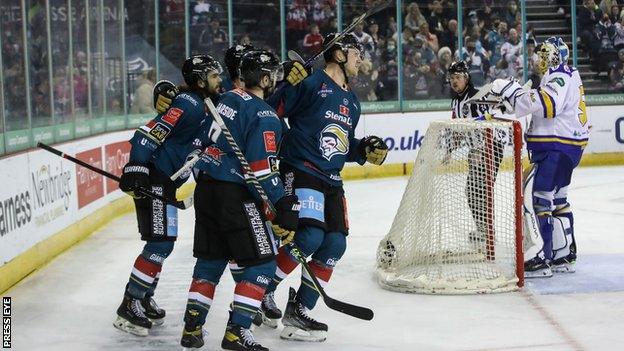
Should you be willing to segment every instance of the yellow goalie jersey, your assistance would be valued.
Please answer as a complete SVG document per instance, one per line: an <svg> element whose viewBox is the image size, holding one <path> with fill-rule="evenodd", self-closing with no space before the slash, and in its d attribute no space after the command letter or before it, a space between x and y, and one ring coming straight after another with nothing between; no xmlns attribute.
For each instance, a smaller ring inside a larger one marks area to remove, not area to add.
<svg viewBox="0 0 624 351"><path fill-rule="evenodd" d="M561 63L558 67L549 68L543 77L539 88L530 90L524 94L519 94L515 103L515 111L517 116L533 115L527 132L527 149L535 151L547 151L554 150L577 153L587 145L589 133L588 123L583 86L578 70Z"/></svg>

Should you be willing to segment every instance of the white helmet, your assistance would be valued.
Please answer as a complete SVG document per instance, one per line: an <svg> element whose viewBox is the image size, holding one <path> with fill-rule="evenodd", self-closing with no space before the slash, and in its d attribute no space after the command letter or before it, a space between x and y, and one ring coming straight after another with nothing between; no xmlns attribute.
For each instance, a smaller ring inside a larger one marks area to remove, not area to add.
<svg viewBox="0 0 624 351"><path fill-rule="evenodd" d="M539 56L540 60L538 64L538 68L541 74L545 74L548 69L552 67L557 67L562 63L562 59L558 47L552 43L545 41L541 46L539 52Z"/></svg>
<svg viewBox="0 0 624 351"><path fill-rule="evenodd" d="M559 50L560 55L561 63L567 64L569 59L569 49L567 45L564 40L560 37L549 37L546 41L551 43L555 45Z"/></svg>

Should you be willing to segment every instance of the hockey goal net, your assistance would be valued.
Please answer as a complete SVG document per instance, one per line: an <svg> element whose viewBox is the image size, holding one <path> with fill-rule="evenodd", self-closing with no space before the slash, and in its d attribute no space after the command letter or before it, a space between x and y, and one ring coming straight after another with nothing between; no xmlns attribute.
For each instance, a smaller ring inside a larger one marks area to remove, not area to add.
<svg viewBox="0 0 624 351"><path fill-rule="evenodd" d="M514 291L523 285L521 162L522 130L518 121L493 121L451 120L433 122L428 130L389 233L380 242L377 253L376 272L380 286L395 291L435 294L464 294Z"/></svg>

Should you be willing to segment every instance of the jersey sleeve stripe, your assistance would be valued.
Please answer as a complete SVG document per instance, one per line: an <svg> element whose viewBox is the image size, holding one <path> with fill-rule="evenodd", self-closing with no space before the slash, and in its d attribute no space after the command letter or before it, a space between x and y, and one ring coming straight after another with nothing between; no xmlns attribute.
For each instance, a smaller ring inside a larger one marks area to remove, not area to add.
<svg viewBox="0 0 624 351"><path fill-rule="evenodd" d="M269 161L267 159L263 159L258 161L252 162L251 161L249 165L255 176L259 178L270 174L271 172Z"/></svg>
<svg viewBox="0 0 624 351"><path fill-rule="evenodd" d="M544 115L545 118L554 118L555 114L555 102L553 98L547 93L542 89L540 88L539 92L540 98L541 103L542 103Z"/></svg>

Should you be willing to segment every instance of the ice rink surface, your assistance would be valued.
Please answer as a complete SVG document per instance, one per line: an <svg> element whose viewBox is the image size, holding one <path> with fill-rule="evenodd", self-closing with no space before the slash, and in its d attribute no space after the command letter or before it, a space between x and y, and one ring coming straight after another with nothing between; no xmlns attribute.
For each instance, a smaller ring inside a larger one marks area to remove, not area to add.
<svg viewBox="0 0 624 351"><path fill-rule="evenodd" d="M624 350L624 340L621 333L624 329L624 167L599 167L576 169L569 197L575 216L578 250L577 273L529 282L522 291L497 295L447 296L409 295L382 290L373 279L376 246L389 229L408 178L354 181L345 184L349 206L351 231L347 252L335 270L327 291L332 297L372 308L376 312L373 321L361 321L328 309L320 300L312 315L329 325L328 340L322 344L280 341L278 331L261 327L255 331L256 340L273 350L316 350L339 351L390 350ZM180 211L180 238L173 253L165 263L155 299L168 312L165 324L150 331L150 336L142 338L121 332L111 326L132 266L143 245L138 236L134 214L120 217L4 294L13 298L13 348L20 350L179 350L183 313L193 268L192 246L193 210ZM232 278L226 270L219 286L205 327L209 332L203 350L219 350L233 291ZM276 299L281 308L285 306L288 286L298 286L299 274L297 270L279 286Z"/></svg>

